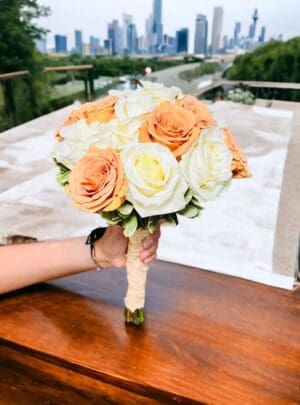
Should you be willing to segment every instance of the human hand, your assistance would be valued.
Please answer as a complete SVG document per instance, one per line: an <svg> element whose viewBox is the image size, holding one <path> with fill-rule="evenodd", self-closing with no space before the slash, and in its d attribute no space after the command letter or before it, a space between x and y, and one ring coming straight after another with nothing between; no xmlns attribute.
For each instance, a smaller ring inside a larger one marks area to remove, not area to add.
<svg viewBox="0 0 300 405"><path fill-rule="evenodd" d="M125 237L123 233L123 228L119 226L109 226L101 239L95 242L95 251L97 259L103 267L114 267L121 268L126 265L126 256L128 245L128 238ZM151 263L156 257L156 253L160 236L160 228L158 227L156 231L143 240L143 247L140 253L140 259L146 264Z"/></svg>

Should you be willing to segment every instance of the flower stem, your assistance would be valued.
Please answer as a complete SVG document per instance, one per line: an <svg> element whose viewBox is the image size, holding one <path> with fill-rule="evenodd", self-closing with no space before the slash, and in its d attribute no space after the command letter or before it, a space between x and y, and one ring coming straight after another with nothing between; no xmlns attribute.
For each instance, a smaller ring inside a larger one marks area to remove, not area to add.
<svg viewBox="0 0 300 405"><path fill-rule="evenodd" d="M141 325L144 321L144 308L137 309L133 312L126 307L125 307L124 311L125 323L132 324L136 325L137 326Z"/></svg>

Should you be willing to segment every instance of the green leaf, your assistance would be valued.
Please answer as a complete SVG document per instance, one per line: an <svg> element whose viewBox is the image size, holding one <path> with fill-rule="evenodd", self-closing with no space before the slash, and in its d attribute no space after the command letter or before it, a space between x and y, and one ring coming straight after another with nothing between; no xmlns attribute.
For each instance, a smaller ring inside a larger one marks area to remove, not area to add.
<svg viewBox="0 0 300 405"><path fill-rule="evenodd" d="M192 200L193 196L192 191L189 189L188 189L185 194L184 197L187 204Z"/></svg>
<svg viewBox="0 0 300 405"><path fill-rule="evenodd" d="M190 205L192 205L196 207L200 210L204 209L203 208L200 204L198 200L197 199L193 197L192 201L191 199Z"/></svg>
<svg viewBox="0 0 300 405"><path fill-rule="evenodd" d="M188 218L197 218L195 217L199 216L199 209L196 207L192 205L188 205L188 206L183 209L183 210L179 212L179 214L184 216Z"/></svg>
<svg viewBox="0 0 300 405"><path fill-rule="evenodd" d="M69 176L71 171L68 168L61 164L58 164L59 171L57 172L56 177L56 181L57 181L59 185L63 187L69 183Z"/></svg>
<svg viewBox="0 0 300 405"><path fill-rule="evenodd" d="M124 220L123 225L124 230L123 232L126 237L131 237L134 233L136 230L138 226L138 221L136 216L133 212L128 218Z"/></svg>
<svg viewBox="0 0 300 405"><path fill-rule="evenodd" d="M133 205L130 203L129 202L125 202L125 203L119 207L117 211L123 217L127 217L132 213L133 209Z"/></svg>
<svg viewBox="0 0 300 405"><path fill-rule="evenodd" d="M101 212L100 214L105 221L109 224L112 225L119 225L122 223L123 219L124 218L120 217L116 211L111 211L113 212Z"/></svg>
<svg viewBox="0 0 300 405"><path fill-rule="evenodd" d="M162 218L169 224L173 226L179 225L178 224L178 219L176 214L166 214L168 215L163 215L163 217Z"/></svg>
<svg viewBox="0 0 300 405"><path fill-rule="evenodd" d="M157 216L152 217L148 218L147 223L147 227L150 233L154 233L157 227L159 221L159 217Z"/></svg>

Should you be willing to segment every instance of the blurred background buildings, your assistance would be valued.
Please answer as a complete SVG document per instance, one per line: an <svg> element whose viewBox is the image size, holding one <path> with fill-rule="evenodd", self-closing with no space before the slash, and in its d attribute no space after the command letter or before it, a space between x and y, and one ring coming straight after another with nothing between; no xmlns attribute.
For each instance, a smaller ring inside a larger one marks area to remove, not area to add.
<svg viewBox="0 0 300 405"><path fill-rule="evenodd" d="M107 24L107 37L102 39L90 35L90 40L84 42L83 37L88 38L89 33L84 33L74 26L74 47L68 47L66 35L60 33L54 34L55 48L47 48L46 37L41 41L37 39L36 44L39 51L63 54L72 53L90 55L159 55L164 54L171 55L188 53L189 27L179 28L174 35L165 32L162 17L163 0L153 0L152 10L144 24L144 32L139 32L134 21L134 16L124 11L122 21L115 19ZM213 54L240 53L253 49L266 41L266 27L261 25L259 33L257 28L260 17L256 8L253 12L253 16L249 16L249 26L242 27L241 22L237 21L232 33L223 33L223 26L226 10L221 6L216 6L213 10L212 26L209 27L207 15L199 14L195 16L195 32L193 48L194 53L206 56ZM282 35L278 32L278 38L282 40Z"/></svg>

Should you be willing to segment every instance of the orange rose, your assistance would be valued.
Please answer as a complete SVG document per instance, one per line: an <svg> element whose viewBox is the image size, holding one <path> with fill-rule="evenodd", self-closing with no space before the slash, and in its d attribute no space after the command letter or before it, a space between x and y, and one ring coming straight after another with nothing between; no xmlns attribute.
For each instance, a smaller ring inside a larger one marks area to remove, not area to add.
<svg viewBox="0 0 300 405"><path fill-rule="evenodd" d="M165 101L155 108L152 112L148 114L143 124L141 125L139 138L140 142L156 142L168 147L176 158L180 158L182 154L184 154L199 136L200 132L196 119L193 113L176 104L169 101Z"/></svg>
<svg viewBox="0 0 300 405"><path fill-rule="evenodd" d="M225 128L224 127L225 142L232 154L233 158L231 168L233 174L233 178L248 178L252 176L250 172L248 170L247 164L247 160L244 155L241 149L237 143L229 129Z"/></svg>
<svg viewBox="0 0 300 405"><path fill-rule="evenodd" d="M115 111L114 107L116 102L118 98L113 96L108 96L96 101L83 104L79 108L72 111L69 115L65 121L58 129L55 134L55 137L59 140L64 140L60 133L61 128L73 124L81 119L85 119L88 124L90 124L95 121L98 121L102 123L105 123L116 117L115 116Z"/></svg>
<svg viewBox="0 0 300 405"><path fill-rule="evenodd" d="M191 111L195 116L198 124L201 129L207 129L208 127L212 127L216 126L216 123L213 118L211 113L207 107L200 101L196 98L192 96L189 95L180 100L176 101L183 107L187 110Z"/></svg>
<svg viewBox="0 0 300 405"><path fill-rule="evenodd" d="M99 149L95 145L91 145L87 153L76 165L70 174L69 183L66 187L66 191L71 197L73 206L87 212L112 211L118 208L124 202L128 187L127 181L125 177L121 161L118 153L112 149Z"/></svg>

